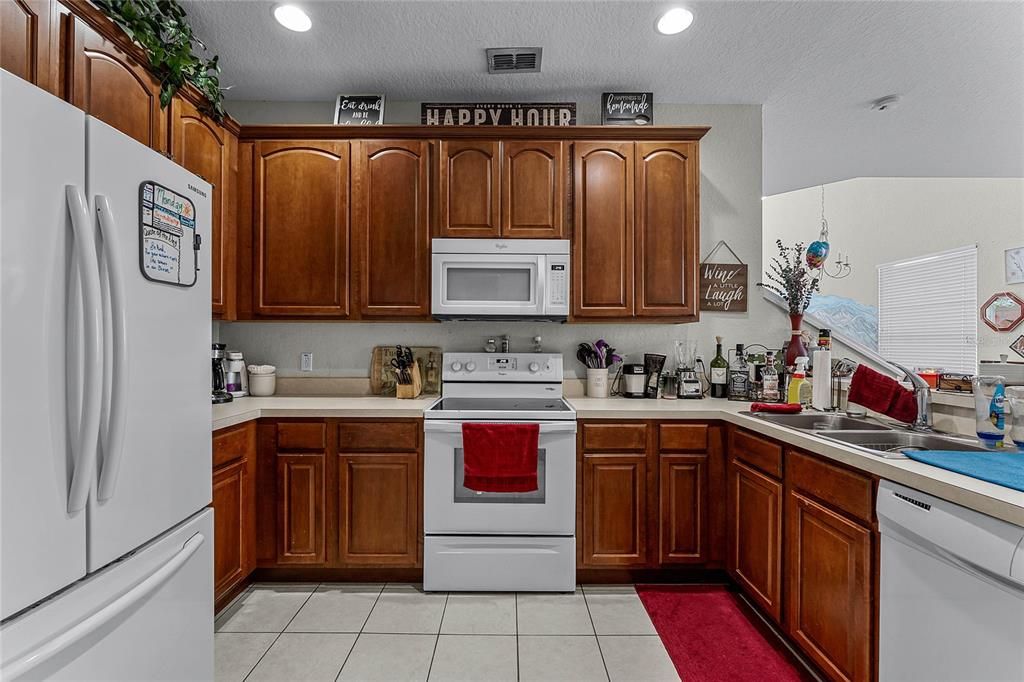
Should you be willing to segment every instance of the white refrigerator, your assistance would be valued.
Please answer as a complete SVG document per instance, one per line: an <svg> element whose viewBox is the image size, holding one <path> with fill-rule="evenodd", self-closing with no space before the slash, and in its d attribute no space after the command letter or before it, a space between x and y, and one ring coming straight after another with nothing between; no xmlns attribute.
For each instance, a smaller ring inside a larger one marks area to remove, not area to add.
<svg viewBox="0 0 1024 682"><path fill-rule="evenodd" d="M213 676L213 519L211 509L210 298L208 238L212 219L210 185L158 153L7 72L0 70L0 467L0 679L135 680L203 680Z"/></svg>

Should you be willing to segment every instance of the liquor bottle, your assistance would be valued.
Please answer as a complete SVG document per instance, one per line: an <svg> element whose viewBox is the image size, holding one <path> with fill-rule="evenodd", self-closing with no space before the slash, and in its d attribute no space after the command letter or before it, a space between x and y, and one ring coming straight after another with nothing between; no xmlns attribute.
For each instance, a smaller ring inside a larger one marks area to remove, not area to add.
<svg viewBox="0 0 1024 682"><path fill-rule="evenodd" d="M728 398L731 400L744 401L749 399L749 368L746 359L743 344L736 344L735 356L729 371Z"/></svg>
<svg viewBox="0 0 1024 682"><path fill-rule="evenodd" d="M716 336L716 354L710 363L711 373L711 396L714 398L726 398L728 393L728 363L722 354L722 336Z"/></svg>
<svg viewBox="0 0 1024 682"><path fill-rule="evenodd" d="M762 371L762 399L766 402L779 402L781 396L779 386L779 376L775 364L775 357L774 353L770 351L766 353L766 363Z"/></svg>

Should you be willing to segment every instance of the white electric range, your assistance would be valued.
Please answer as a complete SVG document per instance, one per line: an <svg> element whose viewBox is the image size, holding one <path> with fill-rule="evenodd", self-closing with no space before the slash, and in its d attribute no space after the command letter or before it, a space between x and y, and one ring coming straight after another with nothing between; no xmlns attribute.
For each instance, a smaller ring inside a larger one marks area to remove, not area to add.
<svg viewBox="0 0 1024 682"><path fill-rule="evenodd" d="M562 397L562 355L540 353L444 353L442 397L424 413L425 446L424 463L424 589L430 591L571 591L575 590L576 413ZM538 490L526 493L489 493L470 490L463 485L462 423L538 423Z"/></svg>

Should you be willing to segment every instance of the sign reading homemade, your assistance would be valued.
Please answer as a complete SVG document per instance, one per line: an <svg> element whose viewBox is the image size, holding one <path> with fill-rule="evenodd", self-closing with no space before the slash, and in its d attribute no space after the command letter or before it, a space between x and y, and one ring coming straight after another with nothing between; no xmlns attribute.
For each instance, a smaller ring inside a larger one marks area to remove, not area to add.
<svg viewBox="0 0 1024 682"><path fill-rule="evenodd" d="M576 103L569 103L421 103L421 124L431 126L576 126Z"/></svg>
<svg viewBox="0 0 1024 682"><path fill-rule="evenodd" d="M639 93L602 93L602 125L650 125L654 123L653 110L653 92L641 92Z"/></svg>
<svg viewBox="0 0 1024 682"><path fill-rule="evenodd" d="M382 125L384 121L384 95L339 95L336 101L334 124L339 125Z"/></svg>

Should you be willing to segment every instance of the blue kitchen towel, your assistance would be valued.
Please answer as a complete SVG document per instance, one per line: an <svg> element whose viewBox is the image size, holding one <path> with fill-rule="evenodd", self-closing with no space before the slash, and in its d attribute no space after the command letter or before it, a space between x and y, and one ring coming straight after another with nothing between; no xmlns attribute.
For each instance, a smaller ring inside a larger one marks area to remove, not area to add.
<svg viewBox="0 0 1024 682"><path fill-rule="evenodd" d="M954 451L923 451L905 450L904 453L907 457L917 461L1024 492L1024 451L1012 450L1003 452L993 451L978 452Z"/></svg>

